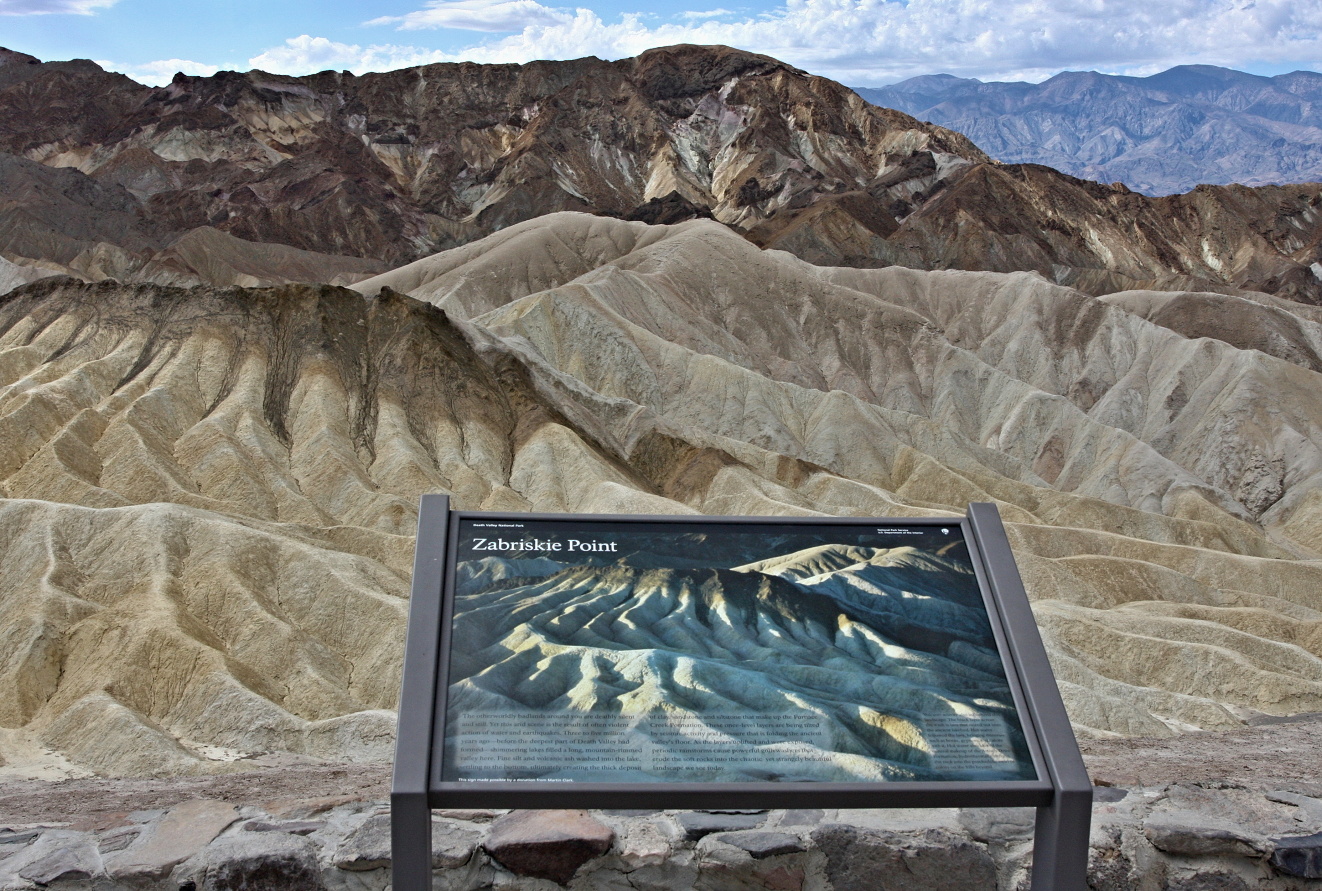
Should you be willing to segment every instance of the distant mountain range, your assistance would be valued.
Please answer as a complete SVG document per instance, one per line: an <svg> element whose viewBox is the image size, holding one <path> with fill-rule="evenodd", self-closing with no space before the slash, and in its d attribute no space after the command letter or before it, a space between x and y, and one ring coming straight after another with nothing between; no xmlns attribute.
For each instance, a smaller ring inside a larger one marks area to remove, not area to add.
<svg viewBox="0 0 1322 891"><path fill-rule="evenodd" d="M861 88L856 91L871 103L901 111L965 134L990 155L1004 162L1045 164L1077 177L1119 183L1152 196L1187 192L1199 184L1259 186L1322 180L1322 74L1304 70L1269 78L1209 65L1179 66L1147 78L1105 75L1095 72L1064 72L1040 84L1017 82L983 82L944 74L919 76L884 88Z"/></svg>

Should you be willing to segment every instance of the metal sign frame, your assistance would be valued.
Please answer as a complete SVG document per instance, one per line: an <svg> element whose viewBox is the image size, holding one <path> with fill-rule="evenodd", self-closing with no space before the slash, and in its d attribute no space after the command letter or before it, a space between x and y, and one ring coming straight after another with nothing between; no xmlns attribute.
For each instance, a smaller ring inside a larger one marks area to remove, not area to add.
<svg viewBox="0 0 1322 891"><path fill-rule="evenodd" d="M421 501L400 705L392 795L393 887L400 891L431 888L430 810L441 807L649 807L674 808L817 807L960 807L1031 806L1037 809L1031 891L1084 891L1093 791L995 505L975 502L964 519L928 518L669 517L451 512L447 495L424 495ZM538 783L517 780L475 783L443 782L438 744L443 739L458 519L559 520L641 523L771 524L812 526L882 524L914 526L961 525L1038 779L875 783L800 782L764 783Z"/></svg>

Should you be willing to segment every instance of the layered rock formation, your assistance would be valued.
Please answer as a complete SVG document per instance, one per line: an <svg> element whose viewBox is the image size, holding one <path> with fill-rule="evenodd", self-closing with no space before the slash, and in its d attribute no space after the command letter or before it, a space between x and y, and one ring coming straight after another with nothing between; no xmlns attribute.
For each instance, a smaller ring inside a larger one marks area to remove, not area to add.
<svg viewBox="0 0 1322 891"><path fill-rule="evenodd" d="M167 87L147 88L86 61L47 63L5 50L0 59L0 256L92 279L251 285L303 280L343 281L465 243L542 214L570 210L662 223L709 215L761 246L783 249L819 265L1035 272L1095 294L1134 288L1260 290L1308 302L1322 300L1318 274L1321 185L1263 189L1209 188L1155 202L1125 189L1080 181L1039 166L998 166L960 134L870 104L840 85L764 57L719 47L680 46L614 62L588 59L523 65L434 65L360 77L328 71L305 77L225 72L206 78L179 76ZM198 242L226 260L201 259Z"/></svg>
<svg viewBox="0 0 1322 891"><path fill-rule="evenodd" d="M187 229L174 228L153 219L150 209L139 204L139 197L114 182L103 183L72 168L46 165L0 151L0 252L8 266L17 266L30 279L45 274L63 273L87 280L117 279L186 285L211 284L270 285L296 280L352 282L389 267L380 261L301 250L287 245L246 241L205 224ZM10 277L0 273L0 288L8 290Z"/></svg>
<svg viewBox="0 0 1322 891"><path fill-rule="evenodd" d="M883 88L857 90L868 100L963 132L994 157L1008 162L1045 164L1075 176L1107 182L1118 181L1147 194L1164 195L1188 191L1200 184L1261 185L1322 180L1322 73L1301 70L1270 78L1208 65L1187 65L1142 78L1066 71L1039 84L987 82L944 75L923 75Z"/></svg>
<svg viewBox="0 0 1322 891"><path fill-rule="evenodd" d="M1237 725L1244 716L1322 710L1322 562L1317 356L1322 330L1314 309L1278 297L1128 292L1100 300L1029 274L823 268L754 245L714 220L659 227L570 212L533 220L354 287L194 288L39 279L0 299L0 512L5 627L0 670L14 694L0 702L0 755L13 765L45 763L116 772L225 771L264 751L384 758L398 677L417 495L448 490L461 508L544 511L895 516L960 513L971 499L1000 503L1076 725L1084 734L1152 734Z"/></svg>

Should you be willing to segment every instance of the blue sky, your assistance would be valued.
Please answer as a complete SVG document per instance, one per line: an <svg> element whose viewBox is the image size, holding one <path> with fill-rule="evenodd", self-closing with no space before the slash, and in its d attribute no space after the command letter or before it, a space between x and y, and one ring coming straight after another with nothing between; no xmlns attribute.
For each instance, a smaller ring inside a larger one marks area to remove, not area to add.
<svg viewBox="0 0 1322 891"><path fill-rule="evenodd" d="M1216 64L1264 74L1322 68L1322 0L811 0L661 0L644 4L622 0L590 0L584 5L559 6L555 0L389 0L382 2L235 0L0 0L0 45L48 60L88 57L146 83L165 83L176 70L205 75L222 68L303 74L325 69L382 70L435 61L525 62L535 58L627 57L650 47L679 43L722 43L773 56L853 86L879 86L919 74L944 72L987 80L1040 80L1065 69L1146 75L1183 63Z"/></svg>

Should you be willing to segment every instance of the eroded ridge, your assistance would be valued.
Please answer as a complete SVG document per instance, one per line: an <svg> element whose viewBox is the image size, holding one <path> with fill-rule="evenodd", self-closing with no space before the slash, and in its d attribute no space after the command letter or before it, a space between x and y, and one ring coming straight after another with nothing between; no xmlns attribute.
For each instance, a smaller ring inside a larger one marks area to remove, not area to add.
<svg viewBox="0 0 1322 891"><path fill-rule="evenodd" d="M10 765L131 773L227 771L266 751L375 758L389 750L417 495L446 490L462 508L612 513L955 515L972 499L1001 505L1076 725L1083 733L1160 735L1195 727L1236 726L1246 715L1320 710L1319 583L1318 323L1310 308L1274 298L1140 292L1100 300L1029 274L826 269L756 247L711 220L661 226L558 213L345 289L328 286L187 289L50 279L18 288L0 301L0 465L4 631L0 671L15 694L0 703L0 750ZM1207 306L1291 335L1253 341Z"/></svg>

